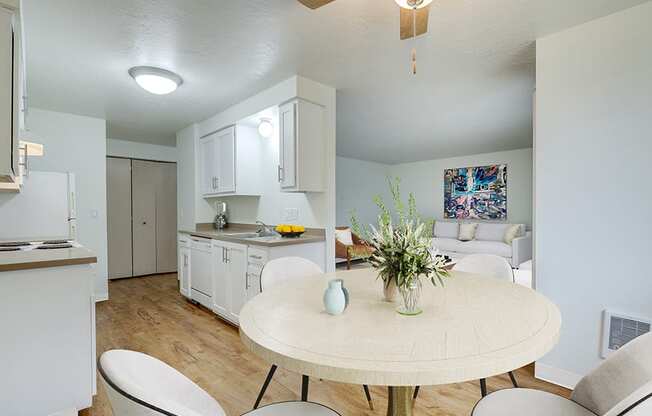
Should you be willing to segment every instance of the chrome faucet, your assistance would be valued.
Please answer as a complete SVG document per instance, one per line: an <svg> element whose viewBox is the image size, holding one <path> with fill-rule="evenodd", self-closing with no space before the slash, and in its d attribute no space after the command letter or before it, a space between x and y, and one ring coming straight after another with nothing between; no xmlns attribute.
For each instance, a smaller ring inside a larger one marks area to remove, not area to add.
<svg viewBox="0 0 652 416"><path fill-rule="evenodd" d="M255 223L260 226L259 227L256 232L260 237L275 236L279 234L271 227L267 225L263 222L259 220Z"/></svg>

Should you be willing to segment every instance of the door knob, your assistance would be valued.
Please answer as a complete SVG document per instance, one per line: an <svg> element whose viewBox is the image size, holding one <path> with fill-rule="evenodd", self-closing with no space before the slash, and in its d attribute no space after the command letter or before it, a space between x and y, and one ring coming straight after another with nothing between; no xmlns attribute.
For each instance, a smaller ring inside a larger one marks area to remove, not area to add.
<svg viewBox="0 0 652 416"><path fill-rule="evenodd" d="M142 225L146 225L147 223L148 222L144 221L143 220Z"/></svg>

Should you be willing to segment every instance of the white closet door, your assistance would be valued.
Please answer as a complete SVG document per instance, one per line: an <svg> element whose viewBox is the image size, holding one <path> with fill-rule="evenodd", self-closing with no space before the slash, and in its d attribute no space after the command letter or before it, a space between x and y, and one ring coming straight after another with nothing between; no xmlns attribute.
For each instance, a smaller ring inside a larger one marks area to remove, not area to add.
<svg viewBox="0 0 652 416"><path fill-rule="evenodd" d="M158 163L158 177L156 193L156 233L157 265L157 273L168 273L177 271L177 199L176 201L177 189L176 164L172 163Z"/></svg>
<svg viewBox="0 0 652 416"><path fill-rule="evenodd" d="M133 276L152 274L157 273L156 226L156 191L158 179L158 163L136 160L132 160L132 197L133 219L132 223L133 237Z"/></svg>
<svg viewBox="0 0 652 416"><path fill-rule="evenodd" d="M132 215L131 190L131 159L107 158L107 228L108 250L108 277L112 279L132 276L132 226L131 219Z"/></svg>

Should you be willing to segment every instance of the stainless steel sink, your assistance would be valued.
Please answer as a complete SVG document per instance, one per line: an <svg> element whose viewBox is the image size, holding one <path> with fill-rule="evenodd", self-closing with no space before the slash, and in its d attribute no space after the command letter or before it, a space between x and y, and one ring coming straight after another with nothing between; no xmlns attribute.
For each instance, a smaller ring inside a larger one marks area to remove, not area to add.
<svg viewBox="0 0 652 416"><path fill-rule="evenodd" d="M257 233L253 232L245 232L241 233L228 233L222 234L227 237L242 238L242 239L255 238L261 237L262 236Z"/></svg>

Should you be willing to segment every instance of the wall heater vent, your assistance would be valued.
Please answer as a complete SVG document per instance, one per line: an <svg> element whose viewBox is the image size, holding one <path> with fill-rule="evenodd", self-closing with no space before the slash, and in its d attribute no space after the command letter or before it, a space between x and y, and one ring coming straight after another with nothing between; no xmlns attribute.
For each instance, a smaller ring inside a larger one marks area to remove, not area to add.
<svg viewBox="0 0 652 416"><path fill-rule="evenodd" d="M646 333L650 332L652 320L619 313L613 311L605 310L604 312L603 331L602 356L604 358L637 337Z"/></svg>

